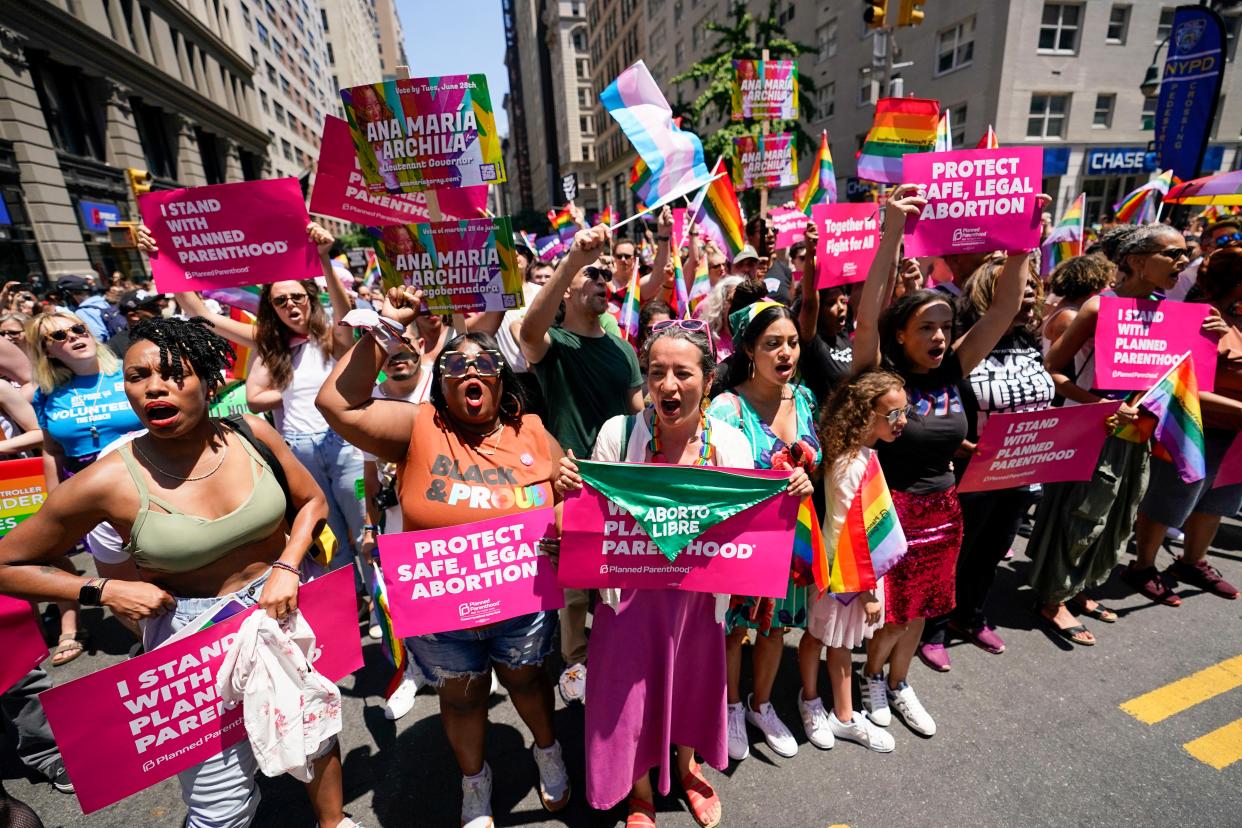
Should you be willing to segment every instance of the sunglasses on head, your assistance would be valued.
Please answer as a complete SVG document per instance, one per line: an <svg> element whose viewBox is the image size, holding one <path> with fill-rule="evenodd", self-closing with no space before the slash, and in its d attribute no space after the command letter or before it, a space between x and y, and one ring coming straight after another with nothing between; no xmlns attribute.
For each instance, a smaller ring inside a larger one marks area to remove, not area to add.
<svg viewBox="0 0 1242 828"><path fill-rule="evenodd" d="M716 353L715 344L708 325L704 320L692 319L682 319L662 320L653 324L650 332L652 336L668 330L679 329L702 334L707 338L713 357Z"/></svg>
<svg viewBox="0 0 1242 828"><path fill-rule="evenodd" d="M77 336L87 336L90 332L84 324L78 323L65 328L58 329L45 334L45 339L63 343L69 338L70 334Z"/></svg>
<svg viewBox="0 0 1242 828"><path fill-rule="evenodd" d="M464 378L472 366L480 377L498 377L505 364L503 357L498 351L490 350L484 350L471 357L459 351L455 351L442 353L439 359L439 363L442 375L449 378Z"/></svg>
<svg viewBox="0 0 1242 828"><path fill-rule="evenodd" d="M0 330L0 335L7 337L11 339L15 339L21 337L24 331L20 330Z"/></svg>
<svg viewBox="0 0 1242 828"><path fill-rule="evenodd" d="M908 405L902 408L893 409L882 416L886 419L890 426L894 426L902 419L908 419L914 411L914 406Z"/></svg>
<svg viewBox="0 0 1242 828"><path fill-rule="evenodd" d="M271 303L277 308L283 308L288 304L302 305L308 301L308 294L304 292L296 292L292 293L270 297Z"/></svg>

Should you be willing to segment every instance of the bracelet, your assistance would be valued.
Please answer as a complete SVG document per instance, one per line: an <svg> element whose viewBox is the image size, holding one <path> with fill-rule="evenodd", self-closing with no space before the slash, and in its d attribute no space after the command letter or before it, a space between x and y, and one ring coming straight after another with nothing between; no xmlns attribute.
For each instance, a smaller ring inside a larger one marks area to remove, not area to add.
<svg viewBox="0 0 1242 828"><path fill-rule="evenodd" d="M271 568L279 568L297 575L301 580L301 572L299 569L292 566L281 561L276 561L271 564Z"/></svg>
<svg viewBox="0 0 1242 828"><path fill-rule="evenodd" d="M362 532L370 532L373 534L379 534L379 529L378 525L372 524L365 524L362 528Z"/></svg>
<svg viewBox="0 0 1242 828"><path fill-rule="evenodd" d="M669 241L671 238L671 236L665 236L657 235L656 238L657 241Z"/></svg>

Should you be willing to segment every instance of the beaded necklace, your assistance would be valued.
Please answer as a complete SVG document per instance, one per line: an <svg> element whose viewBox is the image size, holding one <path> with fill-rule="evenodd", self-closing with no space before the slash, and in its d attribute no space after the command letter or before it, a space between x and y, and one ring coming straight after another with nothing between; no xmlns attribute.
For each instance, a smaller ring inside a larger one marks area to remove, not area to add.
<svg viewBox="0 0 1242 828"><path fill-rule="evenodd" d="M651 435L649 446L653 462L664 462L663 448L659 435L658 415L653 406L649 407L651 413ZM710 458L710 438L711 430L704 412L700 421L701 432L700 436L701 446L698 457L693 465L707 465Z"/></svg>

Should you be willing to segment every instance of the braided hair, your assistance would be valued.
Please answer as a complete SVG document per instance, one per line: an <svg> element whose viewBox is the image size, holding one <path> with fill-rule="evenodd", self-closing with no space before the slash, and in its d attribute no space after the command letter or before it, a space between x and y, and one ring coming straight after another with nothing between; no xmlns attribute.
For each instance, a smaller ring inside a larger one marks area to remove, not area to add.
<svg viewBox="0 0 1242 828"><path fill-rule="evenodd" d="M130 330L131 342L146 340L158 346L160 353L160 370L163 375L179 382L185 378L184 363L188 362L196 375L207 389L209 399L213 397L223 380L221 373L233 363L235 352L229 342L212 330L212 323L201 317L190 319L156 317L141 321Z"/></svg>

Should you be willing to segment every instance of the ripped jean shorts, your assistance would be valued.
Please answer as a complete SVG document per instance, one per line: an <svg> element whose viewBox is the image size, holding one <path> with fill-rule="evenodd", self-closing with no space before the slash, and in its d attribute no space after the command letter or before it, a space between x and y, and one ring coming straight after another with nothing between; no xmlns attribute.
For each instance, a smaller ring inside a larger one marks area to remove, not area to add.
<svg viewBox="0 0 1242 828"><path fill-rule="evenodd" d="M484 627L412 637L405 640L415 668L428 686L441 687L446 679L482 677L489 671L491 661L512 668L540 665L551 651L554 631L557 625L557 614L553 612L536 612Z"/></svg>

